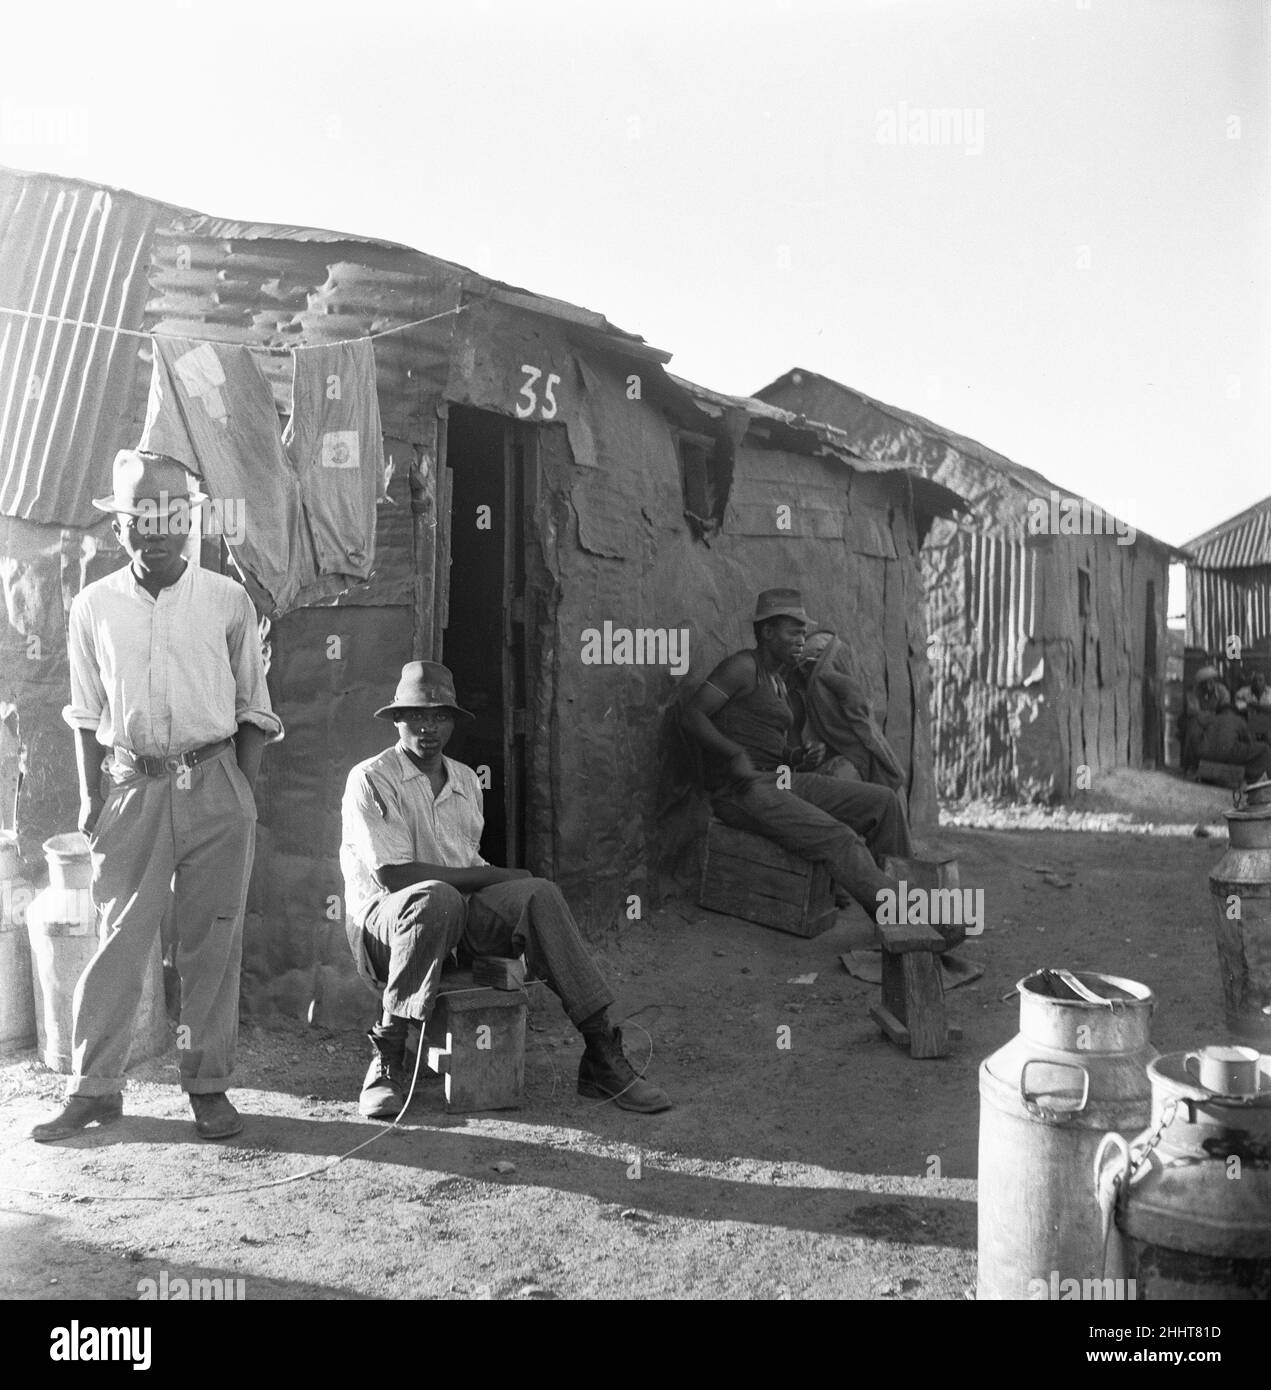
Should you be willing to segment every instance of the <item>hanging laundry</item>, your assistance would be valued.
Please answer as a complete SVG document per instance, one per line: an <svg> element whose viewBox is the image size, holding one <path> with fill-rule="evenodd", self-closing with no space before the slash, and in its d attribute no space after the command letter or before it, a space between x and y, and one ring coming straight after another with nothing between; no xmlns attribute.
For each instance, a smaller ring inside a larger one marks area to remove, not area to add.
<svg viewBox="0 0 1271 1390"><path fill-rule="evenodd" d="M293 350L293 413L282 441L298 479L320 574L343 573L365 579L370 575L374 552L375 504L384 462L373 348L369 339Z"/></svg>
<svg viewBox="0 0 1271 1390"><path fill-rule="evenodd" d="M242 531L226 537L236 563L263 594L272 617L335 594L368 577L373 563L376 489L382 465L382 441L370 341L293 352L294 415L283 438L272 390L251 351L242 345L208 343L164 335L154 338L154 359L146 421L139 447L177 458L204 479L215 505L241 507Z"/></svg>

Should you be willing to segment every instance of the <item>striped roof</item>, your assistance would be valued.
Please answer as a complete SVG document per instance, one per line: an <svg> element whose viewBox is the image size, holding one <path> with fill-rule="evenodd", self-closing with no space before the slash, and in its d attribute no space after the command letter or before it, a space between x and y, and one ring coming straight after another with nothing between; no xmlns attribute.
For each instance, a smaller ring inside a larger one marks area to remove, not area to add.
<svg viewBox="0 0 1271 1390"><path fill-rule="evenodd" d="M1237 569L1271 565L1271 496L1261 501L1187 542L1184 548L1190 553L1190 563L1202 569Z"/></svg>

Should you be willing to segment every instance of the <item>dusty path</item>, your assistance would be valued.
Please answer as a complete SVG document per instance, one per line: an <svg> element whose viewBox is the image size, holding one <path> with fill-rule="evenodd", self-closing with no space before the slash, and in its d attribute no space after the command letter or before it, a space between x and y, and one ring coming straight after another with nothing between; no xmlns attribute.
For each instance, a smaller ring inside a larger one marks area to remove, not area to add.
<svg viewBox="0 0 1271 1390"><path fill-rule="evenodd" d="M639 1117L578 1098L573 1081L581 1046L553 1000L535 1007L523 1110L465 1118L445 1116L435 1081L416 1100L403 1127L320 1177L244 1194L226 1190L315 1168L378 1132L355 1111L366 1045L356 1033L244 1029L235 1099L250 1121L242 1137L216 1146L196 1140L169 1059L143 1065L130 1083L125 1122L51 1147L18 1140L22 1127L62 1085L27 1053L0 1068L0 1184L65 1195L0 1194L0 1294L7 1298L134 1297L144 1277L244 1279L246 1298L463 1297L964 1298L974 1285L978 1063L1017 1031L1014 981L1040 965L1098 969L1146 981L1158 994L1153 1040L1165 1052L1225 1038L1205 876L1224 848L1222 839L1044 831L944 830L940 840L959 854L964 882L986 888L987 931L961 949L987 973L949 996L952 1016L966 1031L950 1059L917 1063L882 1040L865 1012L877 991L845 974L837 954L865 941L867 921L854 907L833 930L807 942L674 902L605 949L634 1056L654 1048L650 1071L677 1102L665 1116ZM190 1201L135 1199L194 1192Z"/></svg>

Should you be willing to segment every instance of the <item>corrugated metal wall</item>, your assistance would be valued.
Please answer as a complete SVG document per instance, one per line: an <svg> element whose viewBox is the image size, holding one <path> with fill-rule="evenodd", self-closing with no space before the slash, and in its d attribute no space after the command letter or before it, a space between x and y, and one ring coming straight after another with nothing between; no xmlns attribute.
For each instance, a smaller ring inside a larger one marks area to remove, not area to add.
<svg viewBox="0 0 1271 1390"><path fill-rule="evenodd" d="M99 520L90 499L108 490L111 460L116 449L135 442L145 412L147 341L112 330L139 327L148 290L147 275L151 239L164 210L160 205L130 195L49 177L0 174L0 306L105 326L92 328L0 313L0 513L44 524L85 527Z"/></svg>
<svg viewBox="0 0 1271 1390"><path fill-rule="evenodd" d="M1237 636L1245 647L1271 639L1271 565L1232 570L1201 569L1188 565L1187 573L1186 643L1213 652L1221 651L1229 637Z"/></svg>

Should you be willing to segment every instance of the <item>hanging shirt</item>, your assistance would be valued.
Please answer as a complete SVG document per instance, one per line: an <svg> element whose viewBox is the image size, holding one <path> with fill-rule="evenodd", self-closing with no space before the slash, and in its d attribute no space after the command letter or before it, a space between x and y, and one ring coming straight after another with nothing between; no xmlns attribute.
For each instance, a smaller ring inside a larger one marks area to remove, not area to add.
<svg viewBox="0 0 1271 1390"><path fill-rule="evenodd" d="M71 698L62 715L71 727L95 730L98 742L152 757L183 753L234 735L240 722L255 724L273 741L283 737L283 725L272 710L265 677L257 619L249 596L237 581L188 564L180 579L153 596L139 584L128 566L85 587L71 603L68 634Z"/></svg>
<svg viewBox="0 0 1271 1390"><path fill-rule="evenodd" d="M234 559L263 593L272 617L332 595L368 578L373 564L376 496L384 464L371 341L293 352L293 412L285 443L272 390L252 352L243 345L200 342L160 334L154 338L154 360L145 427L139 448L174 456L202 478L224 522L232 517L242 529L223 528Z"/></svg>
<svg viewBox="0 0 1271 1390"><path fill-rule="evenodd" d="M348 574L363 580L370 575L374 552L375 504L384 462L373 350L369 339L293 350L293 413L282 441L296 475L320 574Z"/></svg>

